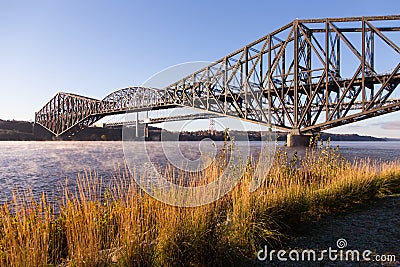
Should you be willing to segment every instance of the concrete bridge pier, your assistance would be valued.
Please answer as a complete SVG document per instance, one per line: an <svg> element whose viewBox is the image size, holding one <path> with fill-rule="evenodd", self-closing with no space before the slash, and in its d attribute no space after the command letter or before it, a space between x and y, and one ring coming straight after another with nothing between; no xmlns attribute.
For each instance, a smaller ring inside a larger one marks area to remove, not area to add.
<svg viewBox="0 0 400 267"><path fill-rule="evenodd" d="M140 133L139 128L140 128L139 123L140 125L139 120L139 112L136 113L135 128L135 137L138 138L140 137ZM148 123L144 123L143 126L143 137L148 138Z"/></svg>
<svg viewBox="0 0 400 267"><path fill-rule="evenodd" d="M299 132L301 131L293 131L295 132L290 132L287 136L287 147L307 147L310 145L311 139L313 135L311 134L303 134Z"/></svg>
<svg viewBox="0 0 400 267"><path fill-rule="evenodd" d="M148 125L146 122L144 125L144 137L147 138L149 137Z"/></svg>
<svg viewBox="0 0 400 267"><path fill-rule="evenodd" d="M145 122L144 125L144 137L147 139L149 136L148 124L150 124L147 122L150 122L149 117L149 111L146 111L146 117L144 121Z"/></svg>
<svg viewBox="0 0 400 267"><path fill-rule="evenodd" d="M137 111L136 115L135 128L135 135L137 139L139 136L139 115Z"/></svg>

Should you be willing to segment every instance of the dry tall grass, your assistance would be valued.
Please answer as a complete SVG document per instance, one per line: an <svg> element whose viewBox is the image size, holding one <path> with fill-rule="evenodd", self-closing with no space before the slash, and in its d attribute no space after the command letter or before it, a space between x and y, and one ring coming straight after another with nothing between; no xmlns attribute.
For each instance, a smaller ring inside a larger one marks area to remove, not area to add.
<svg viewBox="0 0 400 267"><path fill-rule="evenodd" d="M161 203L140 191L129 173L122 171L115 183L104 190L100 179L89 174L78 178L78 188L76 192L64 191L57 215L44 196L36 201L28 194L21 197L15 196L11 202L0 209L0 266L160 266L216 266L239 265L255 257L255 253L267 243L277 245L303 225L326 214L345 210L355 204L400 191L400 162L388 163L379 163L368 161L359 161L351 164L341 158L336 149L321 145L309 150L304 159L289 158L283 150L278 151L274 164L261 187L253 193L249 193L249 185L253 175L254 166L249 165L240 183L227 195L214 203L196 208L180 208ZM200 184L214 179L221 173L218 162L196 175Z"/></svg>

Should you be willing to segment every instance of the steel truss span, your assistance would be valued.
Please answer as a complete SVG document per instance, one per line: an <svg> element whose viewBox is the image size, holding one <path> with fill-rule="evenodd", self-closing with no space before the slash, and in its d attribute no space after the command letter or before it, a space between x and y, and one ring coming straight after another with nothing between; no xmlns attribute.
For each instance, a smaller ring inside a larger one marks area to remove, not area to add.
<svg viewBox="0 0 400 267"><path fill-rule="evenodd" d="M118 90L108 95L102 100L95 99L67 93L58 93L39 111L35 115L35 122L51 132L56 136L69 135L73 135L94 123L105 116L119 114L127 112L138 112L148 110L165 109L175 107L173 99L168 99L163 91L151 88L143 87L130 87Z"/></svg>
<svg viewBox="0 0 400 267"><path fill-rule="evenodd" d="M315 132L400 110L400 88L400 15L388 16L296 20L192 74L160 90L141 87L131 87L114 92L102 100L98 100L60 92L52 99L36 114L35 121L57 136L74 133L86 127L103 116L125 112L176 107L190 107L223 116L228 116L273 126L279 129L295 133Z"/></svg>

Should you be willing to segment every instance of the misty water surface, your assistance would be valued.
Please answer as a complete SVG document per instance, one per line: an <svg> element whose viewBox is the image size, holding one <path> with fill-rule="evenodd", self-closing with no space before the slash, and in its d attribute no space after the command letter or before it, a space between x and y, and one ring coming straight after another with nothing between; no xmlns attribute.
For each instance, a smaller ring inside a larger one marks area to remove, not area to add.
<svg viewBox="0 0 400 267"><path fill-rule="evenodd" d="M68 177L70 186L74 187L76 177L86 171L95 171L106 182L110 180L118 173L118 169L123 169L124 157L122 142L54 142L7 142L0 142L0 203L11 197L11 190L32 188L33 192L37 195L41 192L45 192L51 195L57 193ZM332 146L338 146L342 155L349 159L370 157L372 159L378 159L386 161L400 159L400 142L332 142ZM197 142L185 142L182 152L187 158L194 159L200 156ZM155 148L160 143L147 142L147 149L152 152L152 159L161 163L166 161L165 156ZM137 153L137 164L140 166L146 158L143 152L139 149ZM251 153L257 153L260 143L251 141Z"/></svg>

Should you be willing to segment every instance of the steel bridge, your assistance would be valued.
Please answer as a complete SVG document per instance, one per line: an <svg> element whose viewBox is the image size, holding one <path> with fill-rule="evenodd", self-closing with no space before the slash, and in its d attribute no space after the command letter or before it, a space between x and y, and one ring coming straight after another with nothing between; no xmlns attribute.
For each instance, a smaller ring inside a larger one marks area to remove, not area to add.
<svg viewBox="0 0 400 267"><path fill-rule="evenodd" d="M170 122L186 120L208 119L222 117L220 116L215 114L209 113L199 113L197 114L180 115L157 117L141 119L140 120L137 116L137 120L120 121L104 123L102 127L113 127L128 126L140 124L153 124L165 122Z"/></svg>
<svg viewBox="0 0 400 267"><path fill-rule="evenodd" d="M35 115L35 122L57 136L72 135L107 115L182 107L189 107L219 116L226 116L267 125L295 134L316 132L400 110L399 90L400 76L400 15L386 16L315 19L296 20L201 69L162 89L142 87L129 87L113 92L101 100L67 93L58 93L40 110Z"/></svg>

